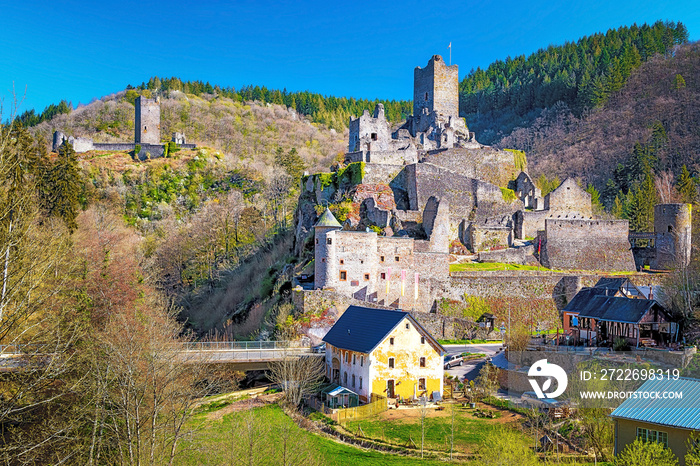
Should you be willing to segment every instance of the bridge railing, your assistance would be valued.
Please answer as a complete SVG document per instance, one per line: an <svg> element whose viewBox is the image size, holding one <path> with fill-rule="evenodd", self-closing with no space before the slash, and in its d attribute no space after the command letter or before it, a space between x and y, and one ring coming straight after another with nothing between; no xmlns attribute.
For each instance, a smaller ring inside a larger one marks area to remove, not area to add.
<svg viewBox="0 0 700 466"><path fill-rule="evenodd" d="M214 341L210 342L204 341L199 341L195 342L188 342L183 344L183 349L191 351L231 351L240 350L244 351L257 350L273 350L296 349L300 350L309 349L309 346L297 341Z"/></svg>

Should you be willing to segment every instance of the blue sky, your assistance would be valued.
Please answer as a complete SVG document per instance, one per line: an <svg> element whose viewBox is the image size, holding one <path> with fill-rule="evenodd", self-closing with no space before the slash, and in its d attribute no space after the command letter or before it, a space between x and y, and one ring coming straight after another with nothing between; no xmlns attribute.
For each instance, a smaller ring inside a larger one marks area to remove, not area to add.
<svg viewBox="0 0 700 466"><path fill-rule="evenodd" d="M124 89L127 84L137 85L154 75L206 81L217 85L239 87L246 84L366 98L411 99L413 67L425 65L432 54L448 55L448 43L453 44L452 62L460 65L460 78L477 66L485 67L494 60L533 52L550 44L558 44L619 26L661 20L681 21L688 27L691 41L700 39L700 1L677 1L667 5L657 1L521 1L459 1L386 3L380 0L339 2L289 1L270 3L247 1L89 1L0 0L0 96L4 98L6 112L14 84L17 95L24 96L21 111L32 108L40 110L65 98L75 105Z"/></svg>

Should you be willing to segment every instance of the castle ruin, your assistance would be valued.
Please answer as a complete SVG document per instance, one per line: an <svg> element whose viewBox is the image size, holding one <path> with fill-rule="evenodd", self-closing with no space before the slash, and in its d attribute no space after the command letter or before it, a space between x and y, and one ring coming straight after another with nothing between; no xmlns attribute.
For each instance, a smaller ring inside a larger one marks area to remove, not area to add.
<svg viewBox="0 0 700 466"><path fill-rule="evenodd" d="M381 104L350 121L348 151L334 183L326 183L327 175L307 175L302 181L302 193L296 235L301 245L313 227L315 267L314 288L334 291L348 297L385 306L426 311L435 310L435 299L449 295L452 284L449 268L450 261L463 257L483 261L528 263L558 270L633 271L644 265L667 270L689 262L690 242L690 209L684 204L657 205L655 233L631 234L627 220L604 220L594 216L590 195L570 178L544 197L526 172L520 170L513 151L503 151L479 144L458 113L458 66L447 66L441 56L434 55L425 68L414 69L414 114L393 131ZM327 205L349 196L355 207L341 225L327 208L316 223L316 212L305 208L304 199L313 205ZM353 164L361 166L361 180L348 179L341 174Z"/></svg>
<svg viewBox="0 0 700 466"><path fill-rule="evenodd" d="M139 96L135 102L135 116L134 125L135 131L133 143L96 143L90 138L67 136L57 129L53 134L52 151L57 152L59 147L65 142L71 144L76 153L82 153L94 150L115 151L134 151L139 145L139 151L134 155L141 160L162 157L165 151L165 144L161 142L160 104L158 99L149 99ZM186 149L195 149L197 144L187 144L184 134L174 132L171 141Z"/></svg>

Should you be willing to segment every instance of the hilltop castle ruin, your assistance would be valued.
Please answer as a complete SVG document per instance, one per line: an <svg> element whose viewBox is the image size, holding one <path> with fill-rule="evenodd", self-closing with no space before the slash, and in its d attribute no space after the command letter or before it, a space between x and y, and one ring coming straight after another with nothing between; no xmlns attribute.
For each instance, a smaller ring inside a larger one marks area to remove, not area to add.
<svg viewBox="0 0 700 466"><path fill-rule="evenodd" d="M603 220L594 215L589 194L570 178L544 197L511 151L503 151L479 144L458 113L458 65L447 66L439 55L433 56L426 67L414 69L414 114L402 125L393 131L379 103L371 116L368 111L350 121L348 149L343 162L347 165L335 174L334 183L327 183L327 173L304 177L296 234L300 245L314 227L315 289L329 289L349 297L386 306L425 311L434 310L436 298L450 296L455 285L449 274L449 261L467 257L478 261L530 264L561 270L606 271L633 271L644 265L666 270L690 261L690 209L684 204L657 205L654 233L630 234L627 220ZM318 221L311 205L327 205L349 197L354 207L342 225L327 208ZM361 179L345 176L353 165L361 167L354 170Z"/></svg>
<svg viewBox="0 0 700 466"><path fill-rule="evenodd" d="M164 153L164 145L161 141L160 106L158 99L149 99L139 96L135 100L134 143L96 143L90 138L67 136L62 131L56 130L53 135L52 151L57 152L59 147L65 142L71 144L76 153L82 153L94 150L130 151L135 150L137 145L141 147L136 156L141 159L162 157ZM197 144L187 144L184 134L174 132L171 139L182 148L189 149L195 149Z"/></svg>

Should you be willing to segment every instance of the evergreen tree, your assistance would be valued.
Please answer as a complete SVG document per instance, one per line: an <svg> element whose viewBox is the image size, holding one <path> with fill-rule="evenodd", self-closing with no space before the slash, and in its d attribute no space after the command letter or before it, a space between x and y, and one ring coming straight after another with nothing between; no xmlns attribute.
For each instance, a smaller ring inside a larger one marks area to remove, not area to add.
<svg viewBox="0 0 700 466"><path fill-rule="evenodd" d="M41 205L49 215L61 218L71 232L77 228L76 218L79 212L79 200L82 187L82 181L76 154L71 144L66 141L59 147L57 160L45 168L43 178L41 182Z"/></svg>
<svg viewBox="0 0 700 466"><path fill-rule="evenodd" d="M694 203L697 197L697 184L684 164L681 169L681 172L677 178L676 189L680 197L682 202L689 203Z"/></svg>

